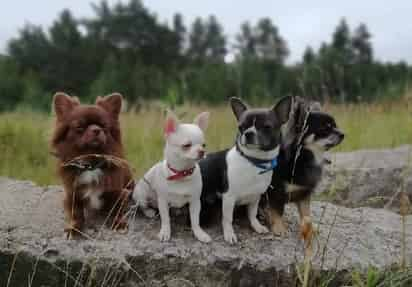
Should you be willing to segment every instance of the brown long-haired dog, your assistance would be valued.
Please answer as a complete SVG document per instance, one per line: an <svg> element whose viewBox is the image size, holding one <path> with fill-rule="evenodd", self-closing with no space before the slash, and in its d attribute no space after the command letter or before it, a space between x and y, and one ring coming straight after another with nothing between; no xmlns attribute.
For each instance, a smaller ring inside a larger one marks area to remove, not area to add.
<svg viewBox="0 0 412 287"><path fill-rule="evenodd" d="M97 98L95 105L81 105L77 97L71 97L63 93L58 93L54 96L53 105L56 116L55 127L51 141L51 147L58 160L57 171L62 180L65 192L64 207L67 223L65 230L69 238L80 234L89 215L100 213L110 216L110 224L113 229L124 229L128 226L125 217L125 212L133 186L132 173L127 163L124 159L119 119L122 103L122 96L118 94Z"/></svg>

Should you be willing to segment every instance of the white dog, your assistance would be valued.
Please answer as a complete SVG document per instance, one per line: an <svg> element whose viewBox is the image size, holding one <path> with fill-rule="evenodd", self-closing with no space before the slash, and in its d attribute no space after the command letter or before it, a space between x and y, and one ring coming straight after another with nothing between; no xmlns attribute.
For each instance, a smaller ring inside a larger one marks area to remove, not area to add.
<svg viewBox="0 0 412 287"><path fill-rule="evenodd" d="M202 230L199 224L199 217L201 206L200 198L202 189L202 181L198 161L205 156L205 144L204 133L208 124L209 113L205 112L198 115L195 119L193 124L186 124L180 123L176 116L172 112L168 112L167 118L164 131L166 142L164 153L165 159L152 167L137 184L133 195L138 207L142 209L146 216L150 216L151 208L158 208L161 219L161 228L158 236L161 241L166 241L170 239L171 233L169 207L176 207L180 208L189 203L191 226L195 236L199 241L206 242L211 242L210 236Z"/></svg>

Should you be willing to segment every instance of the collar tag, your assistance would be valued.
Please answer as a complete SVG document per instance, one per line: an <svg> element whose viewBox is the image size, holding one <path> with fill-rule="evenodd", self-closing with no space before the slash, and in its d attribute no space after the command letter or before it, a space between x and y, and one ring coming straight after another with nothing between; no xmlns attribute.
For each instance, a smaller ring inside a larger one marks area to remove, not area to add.
<svg viewBox="0 0 412 287"><path fill-rule="evenodd" d="M268 172L274 170L277 166L278 162L277 164L277 158L275 158L270 161L270 165L267 166L265 165L256 164L257 167L261 169L262 169L259 173L260 175Z"/></svg>

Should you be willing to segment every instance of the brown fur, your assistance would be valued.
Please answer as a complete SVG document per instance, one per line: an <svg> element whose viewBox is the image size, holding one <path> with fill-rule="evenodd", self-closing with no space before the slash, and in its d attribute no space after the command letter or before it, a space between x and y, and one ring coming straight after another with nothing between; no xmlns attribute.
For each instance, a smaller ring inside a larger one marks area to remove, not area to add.
<svg viewBox="0 0 412 287"><path fill-rule="evenodd" d="M70 238L81 231L84 226L86 218L90 210L88 203L84 198L85 190L102 190L101 198L103 202L102 207L99 211L111 215L112 228L126 228L127 226L124 215L128 202L130 192L133 188L132 174L129 168L113 166L104 169L102 179L98 184L80 185L76 184L79 174L75 170L64 168L63 164L79 156L91 154L108 155L123 158L123 150L119 120L119 114L121 109L122 99L121 95L115 94L103 98L97 97L95 105L81 105L78 99L62 93L58 93L54 96L53 105L56 115L55 127L51 141L51 147L58 160L57 171L63 183L65 192L64 206L67 222L66 232Z"/></svg>

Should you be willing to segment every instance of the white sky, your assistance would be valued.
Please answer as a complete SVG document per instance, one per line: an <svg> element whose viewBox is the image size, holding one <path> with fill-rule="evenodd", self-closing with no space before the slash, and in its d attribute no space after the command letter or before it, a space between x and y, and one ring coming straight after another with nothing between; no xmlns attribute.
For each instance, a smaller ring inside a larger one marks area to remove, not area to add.
<svg viewBox="0 0 412 287"><path fill-rule="evenodd" d="M393 61L406 60L412 64L412 0L394 0L390 1L376 0L348 0L344 1L318 0L307 1L297 0L280 1L272 0L256 0L252 1L242 0L209 0L205 1L183 0L144 0L145 5L152 11L156 13L161 21L168 21L176 11L184 15L187 27L196 16L206 17L211 14L215 14L224 27L226 34L232 39L239 29L241 23L246 20L254 22L263 17L270 17L279 28L280 33L287 41L291 52L290 61L297 61L308 44L318 48L321 41L329 41L332 33L341 17L346 17L352 29L362 21L367 24L373 36L373 41L376 57L384 61ZM44 0L32 1L14 0L4 2L0 11L0 50L4 51L8 40L17 35L17 31L27 22L48 27L63 8L69 8L76 17L88 16L93 14L88 0ZM116 3L118 0L109 0L108 3Z"/></svg>

